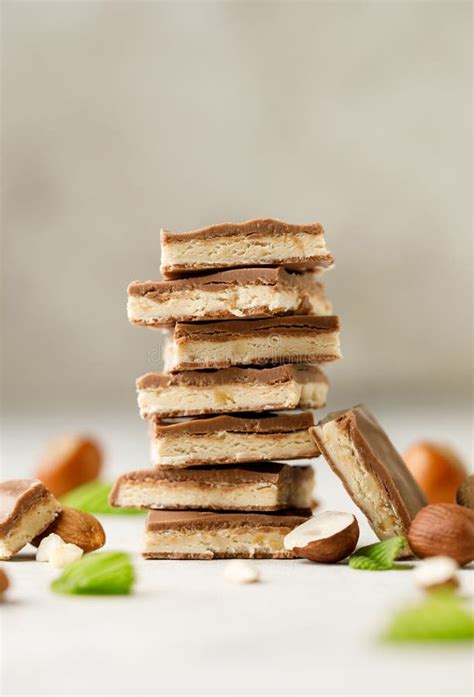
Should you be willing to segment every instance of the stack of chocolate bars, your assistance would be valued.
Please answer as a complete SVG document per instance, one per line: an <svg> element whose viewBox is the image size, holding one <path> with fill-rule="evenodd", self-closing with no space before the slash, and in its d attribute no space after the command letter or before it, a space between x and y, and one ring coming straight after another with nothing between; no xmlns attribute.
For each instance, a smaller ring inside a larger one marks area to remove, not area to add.
<svg viewBox="0 0 474 697"><path fill-rule="evenodd" d="M148 373L137 380L138 402L141 416L151 421L151 469L128 473L117 479L110 502L117 507L142 507L151 509L147 519L143 553L146 558L199 559L243 557L266 558L288 558L294 554L284 549L283 539L292 529L310 517L314 481L312 467L280 463L319 455L309 431L314 422L311 410L325 406L328 389L327 379L317 364L340 358L338 317L333 316L317 274L334 263L320 224L292 225L268 218L237 224L223 224L183 233L161 232L161 270L164 280L131 283L128 290L128 318L134 324L166 330L163 373Z"/></svg>

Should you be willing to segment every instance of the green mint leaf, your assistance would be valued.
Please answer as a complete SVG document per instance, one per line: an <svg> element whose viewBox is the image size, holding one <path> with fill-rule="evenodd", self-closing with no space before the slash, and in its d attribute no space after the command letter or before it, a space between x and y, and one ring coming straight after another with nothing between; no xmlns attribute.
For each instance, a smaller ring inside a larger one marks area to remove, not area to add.
<svg viewBox="0 0 474 697"><path fill-rule="evenodd" d="M402 536L398 536L384 541L360 548L349 558L349 565L351 568L365 570L389 570L393 568L393 562L406 544L406 538Z"/></svg>
<svg viewBox="0 0 474 697"><path fill-rule="evenodd" d="M461 599L451 590L440 590L432 593L419 605L398 611L392 620L384 636L389 641L411 642L450 641L474 641L474 617L463 606Z"/></svg>
<svg viewBox="0 0 474 697"><path fill-rule="evenodd" d="M86 595L122 595L130 593L134 580L134 570L128 554L121 552L104 552L88 554L67 567L63 572L51 585L52 590L59 593Z"/></svg>
<svg viewBox="0 0 474 697"><path fill-rule="evenodd" d="M60 500L63 505L96 515L117 515L142 514L145 512L141 509L117 508L110 506L108 499L112 486L110 484L97 481L93 481L78 487L62 496Z"/></svg>

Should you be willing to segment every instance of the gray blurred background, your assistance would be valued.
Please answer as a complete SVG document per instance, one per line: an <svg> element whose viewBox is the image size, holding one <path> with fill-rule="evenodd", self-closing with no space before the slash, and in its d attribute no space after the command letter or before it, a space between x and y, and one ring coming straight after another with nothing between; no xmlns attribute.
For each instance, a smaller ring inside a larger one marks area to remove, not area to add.
<svg viewBox="0 0 474 697"><path fill-rule="evenodd" d="M331 368L333 402L367 400L414 403L424 399L446 405L469 398L472 349L471 222L472 83L471 78L471 2L88 2L3 2L3 122L4 236L3 273L4 405L13 410L113 405L135 415L134 378L152 368L158 333L127 325L125 288L130 280L157 278L159 261L159 227L182 230L217 222L271 215L292 222L322 221L337 267L326 276L329 293L342 320L344 361Z"/></svg>

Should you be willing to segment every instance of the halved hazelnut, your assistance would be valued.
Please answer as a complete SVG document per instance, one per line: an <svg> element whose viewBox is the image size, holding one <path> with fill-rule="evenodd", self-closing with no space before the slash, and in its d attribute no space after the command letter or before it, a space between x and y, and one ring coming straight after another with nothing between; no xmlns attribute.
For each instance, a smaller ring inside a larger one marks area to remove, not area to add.
<svg viewBox="0 0 474 697"><path fill-rule="evenodd" d="M459 567L455 560L446 556L437 556L424 559L413 571L416 584L421 588L427 591L437 590L443 588L457 588L459 585L457 574Z"/></svg>
<svg viewBox="0 0 474 697"><path fill-rule="evenodd" d="M356 519L351 513L328 511L313 517L293 530L285 537L284 542L285 549L290 550L312 561L327 563L335 563L347 557L355 550L359 538L360 530Z"/></svg>

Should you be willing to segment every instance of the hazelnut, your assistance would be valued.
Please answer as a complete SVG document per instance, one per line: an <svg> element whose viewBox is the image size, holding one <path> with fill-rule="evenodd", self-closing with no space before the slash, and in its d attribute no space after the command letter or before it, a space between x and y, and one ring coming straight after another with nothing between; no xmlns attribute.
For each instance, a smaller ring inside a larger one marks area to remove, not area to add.
<svg viewBox="0 0 474 697"><path fill-rule="evenodd" d="M469 475L463 482L457 492L456 499L458 504L465 506L471 509L474 509L474 475Z"/></svg>
<svg viewBox="0 0 474 697"><path fill-rule="evenodd" d="M1 598L10 585L8 577L4 570L0 568L0 598Z"/></svg>
<svg viewBox="0 0 474 697"><path fill-rule="evenodd" d="M410 447L404 454L403 458L407 467L430 503L454 503L456 499L456 492L466 475L466 469L461 459L451 448L445 445L431 442L418 442Z"/></svg>
<svg viewBox="0 0 474 697"><path fill-rule="evenodd" d="M462 566L474 560L474 510L455 504L432 504L421 509L415 517L409 529L408 538L409 545L415 555L421 558L437 556L447 556L455 560Z"/></svg>
<svg viewBox="0 0 474 697"><path fill-rule="evenodd" d="M65 436L55 439L50 443L38 469L36 475L57 498L77 487L97 478L102 466L102 453L97 443L90 439L79 436Z"/></svg>
<svg viewBox="0 0 474 697"><path fill-rule="evenodd" d="M64 543L52 548L49 558L49 563L56 568L62 569L68 566L82 557L83 553L82 549L76 545L71 543Z"/></svg>
<svg viewBox="0 0 474 697"><path fill-rule="evenodd" d="M100 522L92 515L83 511L67 507L65 506L49 527L39 536L32 541L33 546L38 546L44 538L49 537L53 534L60 537L65 543L71 543L77 545L86 553L94 551L100 548L105 544L106 538L104 530Z"/></svg>
<svg viewBox="0 0 474 697"><path fill-rule="evenodd" d="M335 563L349 556L355 550L359 537L359 528L356 518L350 513L329 511L313 517L293 530L285 537L284 542L285 549L294 551L299 555L313 561L325 563Z"/></svg>
<svg viewBox="0 0 474 697"><path fill-rule="evenodd" d="M44 537L43 537L39 543L36 555L36 560L40 562L49 562L52 551L54 548L62 546L64 542L60 536L54 533L52 533Z"/></svg>
<svg viewBox="0 0 474 697"><path fill-rule="evenodd" d="M245 584L258 582L260 579L260 572L256 564L253 562L242 559L235 559L228 562L224 568L223 575L226 580L232 583L241 584Z"/></svg>
<svg viewBox="0 0 474 697"><path fill-rule="evenodd" d="M459 585L459 581L457 577L458 565L454 559L446 556L436 556L425 559L415 568L414 573L415 582L421 589L428 591L438 590L444 588L449 588L456 589Z"/></svg>

